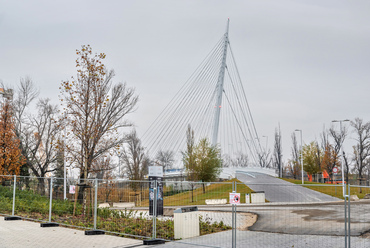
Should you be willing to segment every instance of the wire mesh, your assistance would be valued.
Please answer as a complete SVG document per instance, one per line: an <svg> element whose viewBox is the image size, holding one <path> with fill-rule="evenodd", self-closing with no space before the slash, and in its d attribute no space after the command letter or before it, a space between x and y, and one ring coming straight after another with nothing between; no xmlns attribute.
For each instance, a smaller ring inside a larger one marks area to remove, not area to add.
<svg viewBox="0 0 370 248"><path fill-rule="evenodd" d="M6 176L0 175L0 214L5 215L11 215L12 213L13 199L14 176Z"/></svg>
<svg viewBox="0 0 370 248"><path fill-rule="evenodd" d="M112 233L116 233L124 236L145 239L152 237L152 219L149 215L149 181L135 181L113 180L99 180L98 187L98 197L97 201L98 205L97 225L97 229L105 230Z"/></svg>
<svg viewBox="0 0 370 248"><path fill-rule="evenodd" d="M143 239L155 238L169 241L177 247L199 246L210 247L231 247L233 238L232 225L232 207L229 203L229 194L234 190L240 194L240 203L236 208L236 228L235 247L344 247L345 241L349 247L370 247L369 231L370 227L370 198L370 186L350 186L350 202L344 207L342 185L307 184L303 185L285 184L267 184L231 182L214 182L210 183L179 181L163 181L156 184L158 208L164 210L154 219L150 212L150 199L153 186L150 181L106 180L89 179L84 181L72 179L67 179L66 192L66 199L64 199L64 179L54 177L51 185L51 178L21 177L7 176L0 176L0 215L13 215L13 192L15 192L14 205L14 215L41 222L54 222L83 229L95 229L122 236ZM49 216L50 194L52 198L51 216ZM351 235L351 239L345 237L346 233ZM347 217L349 221L345 227Z"/></svg>
<svg viewBox="0 0 370 248"><path fill-rule="evenodd" d="M219 244L226 243L231 244L231 239L224 241L224 232L231 232L231 209L229 204L228 209L220 211L219 207L224 206L228 203L229 195L233 188L233 182L209 182L205 183L199 182L177 181L165 181L163 184L163 206L164 210L160 220L165 221L167 220L171 222L171 228L166 229L166 240L176 243L176 247L185 247L192 245L210 247L223 247ZM207 237L211 235L213 238L212 243Z"/></svg>
<svg viewBox="0 0 370 248"><path fill-rule="evenodd" d="M237 238L237 247L345 247L346 237L345 226L346 220L345 207L343 199L342 188L337 185L324 185L310 184L300 185L288 184L284 185L280 184L252 184L248 183L248 187L254 191L249 197L249 202L237 206L237 219L238 223ZM370 241L362 238L359 231L355 239L358 245L354 246L354 242L351 247L369 247ZM246 184L237 184L237 191L245 194L240 188ZM262 195L266 198L253 196L258 194ZM246 214L250 215L248 219L242 216ZM353 225L353 219L351 219L351 225ZM264 192L260 191L263 187Z"/></svg>

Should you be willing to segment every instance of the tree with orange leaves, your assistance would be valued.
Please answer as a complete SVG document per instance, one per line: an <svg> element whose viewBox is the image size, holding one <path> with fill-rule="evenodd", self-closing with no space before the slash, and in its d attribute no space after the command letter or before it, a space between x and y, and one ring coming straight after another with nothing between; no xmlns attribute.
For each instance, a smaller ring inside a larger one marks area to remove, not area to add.
<svg viewBox="0 0 370 248"><path fill-rule="evenodd" d="M335 167L339 167L340 165L339 157L334 148L333 145L327 143L325 147L324 153L321 165L322 165L322 170L326 170L330 177L331 181L333 181L333 168Z"/></svg>
<svg viewBox="0 0 370 248"><path fill-rule="evenodd" d="M4 99L4 101L1 105L0 114L0 175L18 175L21 167L25 162L20 150L19 146L20 142L15 133L15 129L14 122L12 115L12 109L11 105L10 100Z"/></svg>

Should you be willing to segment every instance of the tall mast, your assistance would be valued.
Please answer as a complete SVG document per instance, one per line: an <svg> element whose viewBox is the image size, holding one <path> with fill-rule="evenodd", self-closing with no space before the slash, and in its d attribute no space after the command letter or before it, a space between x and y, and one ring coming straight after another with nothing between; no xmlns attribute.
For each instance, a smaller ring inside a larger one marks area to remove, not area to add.
<svg viewBox="0 0 370 248"><path fill-rule="evenodd" d="M229 20L228 18L227 24L226 31L224 35L224 48L223 52L222 63L219 74L218 79L217 86L217 96L215 108L216 108L214 119L212 145L216 145L218 140L218 131L219 127L220 111L221 109L224 80L225 70L226 66L227 48L229 40L228 39L229 24Z"/></svg>

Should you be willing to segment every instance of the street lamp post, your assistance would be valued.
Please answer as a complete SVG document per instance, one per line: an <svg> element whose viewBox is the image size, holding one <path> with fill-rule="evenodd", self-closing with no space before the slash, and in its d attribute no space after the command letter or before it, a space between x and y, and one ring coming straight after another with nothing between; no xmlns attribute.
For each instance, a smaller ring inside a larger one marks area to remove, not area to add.
<svg viewBox="0 0 370 248"><path fill-rule="evenodd" d="M341 167L342 181L343 193L343 197L345 197L345 189L344 176L343 159L343 152L342 143L343 143L342 141L340 145L341 161ZM342 122L348 122L351 120L346 119L344 120L334 120L331 122L339 122L340 124L340 136L342 133Z"/></svg>
<svg viewBox="0 0 370 248"><path fill-rule="evenodd" d="M116 151L118 150L114 150L116 154L117 155L119 160L118 163L118 176L121 177L121 158L122 154L119 154L121 153Z"/></svg>
<svg viewBox="0 0 370 248"><path fill-rule="evenodd" d="M302 139L302 130L298 129L294 130L297 131L301 132L300 133L301 145L301 168L302 180L302 184L304 184L304 178L303 163L303 147L302 142L303 144Z"/></svg>

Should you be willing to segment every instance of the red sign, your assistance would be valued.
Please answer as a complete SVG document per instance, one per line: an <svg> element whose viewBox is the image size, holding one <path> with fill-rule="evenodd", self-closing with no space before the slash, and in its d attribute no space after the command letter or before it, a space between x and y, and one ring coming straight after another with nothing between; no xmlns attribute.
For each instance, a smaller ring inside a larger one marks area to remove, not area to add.
<svg viewBox="0 0 370 248"><path fill-rule="evenodd" d="M333 173L338 173L338 168L336 167L333 168Z"/></svg>
<svg viewBox="0 0 370 248"><path fill-rule="evenodd" d="M229 203L232 204L240 204L240 193L229 193Z"/></svg>

